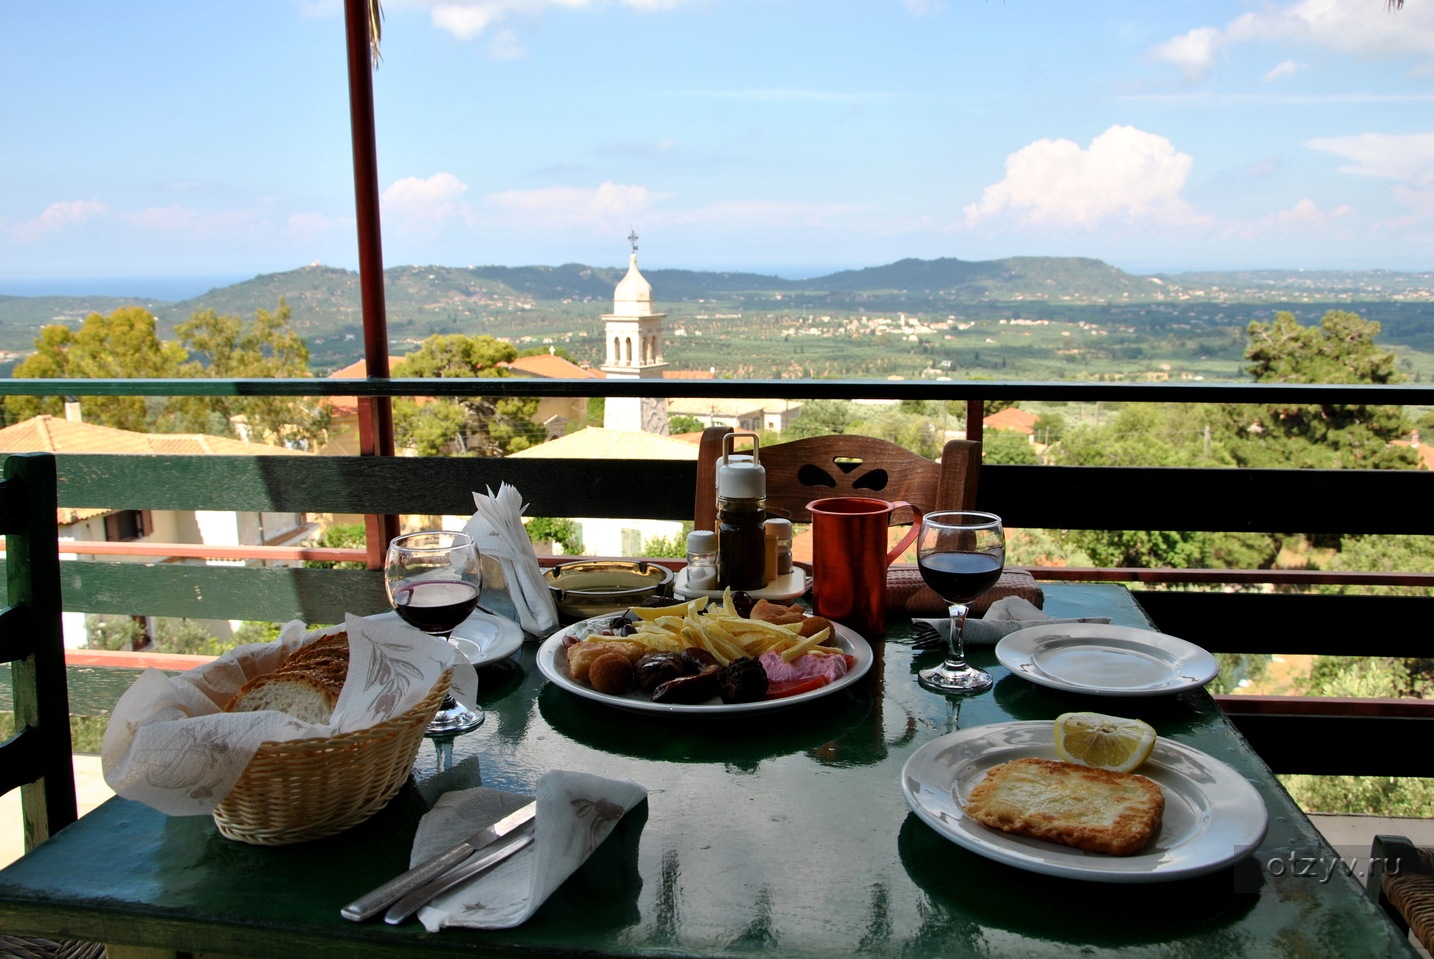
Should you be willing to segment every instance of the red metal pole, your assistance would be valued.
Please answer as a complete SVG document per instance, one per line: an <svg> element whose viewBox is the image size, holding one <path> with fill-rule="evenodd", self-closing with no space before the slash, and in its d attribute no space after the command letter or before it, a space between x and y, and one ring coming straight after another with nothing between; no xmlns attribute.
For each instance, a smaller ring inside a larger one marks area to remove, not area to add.
<svg viewBox="0 0 1434 959"><path fill-rule="evenodd" d="M379 203L379 187L374 116L368 0L345 0L345 18L352 142L366 370L369 379L388 379L388 348ZM395 452L391 401L389 397L359 398L360 453L366 456L393 456ZM368 568L381 568L388 541L398 534L398 516L365 516Z"/></svg>

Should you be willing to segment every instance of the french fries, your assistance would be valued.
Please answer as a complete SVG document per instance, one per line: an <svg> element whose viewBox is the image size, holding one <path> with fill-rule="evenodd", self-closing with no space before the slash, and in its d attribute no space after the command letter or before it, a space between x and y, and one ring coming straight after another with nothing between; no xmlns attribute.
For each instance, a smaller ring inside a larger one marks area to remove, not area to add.
<svg viewBox="0 0 1434 959"><path fill-rule="evenodd" d="M801 623L775 625L758 620L744 619L737 613L730 589L725 592L721 603L711 603L705 598L694 599L684 604L657 608L634 607L632 611L637 617L636 632L626 637L596 636L588 637L594 641L639 643L653 651L678 652L691 646L708 651L722 666L742 657L757 658L769 651L778 651L788 663L809 652L831 654L842 653L841 649L826 642L833 637L830 627L804 639L799 634Z"/></svg>

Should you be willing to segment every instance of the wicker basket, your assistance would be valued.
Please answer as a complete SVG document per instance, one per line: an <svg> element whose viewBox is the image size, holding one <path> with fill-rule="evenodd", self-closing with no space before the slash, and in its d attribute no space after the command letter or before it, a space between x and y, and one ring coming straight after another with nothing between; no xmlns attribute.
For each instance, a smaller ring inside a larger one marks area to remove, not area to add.
<svg viewBox="0 0 1434 959"><path fill-rule="evenodd" d="M887 612L899 612L916 616L934 616L947 614L948 604L925 584L917 567L894 566L888 571L887 588ZM1009 596L1019 596L1039 607L1043 606L1044 594L1033 575L1024 569L1007 567L995 587L968 605L973 615L981 616L992 603Z"/></svg>
<svg viewBox="0 0 1434 959"><path fill-rule="evenodd" d="M328 738L263 743L229 794L212 813L223 836L256 845L285 845L334 835L366 820L388 803L407 779L426 728L441 705L453 672L447 669L423 700L399 716L366 729Z"/></svg>

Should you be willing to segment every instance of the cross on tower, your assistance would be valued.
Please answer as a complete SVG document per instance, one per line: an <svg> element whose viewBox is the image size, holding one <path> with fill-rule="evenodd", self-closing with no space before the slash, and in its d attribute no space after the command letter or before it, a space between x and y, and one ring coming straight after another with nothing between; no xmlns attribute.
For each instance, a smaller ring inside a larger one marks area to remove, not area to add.
<svg viewBox="0 0 1434 959"><path fill-rule="evenodd" d="M630 232L630 234L628 238L631 244L633 253L636 253L638 249L638 235L636 234L635 229Z"/></svg>

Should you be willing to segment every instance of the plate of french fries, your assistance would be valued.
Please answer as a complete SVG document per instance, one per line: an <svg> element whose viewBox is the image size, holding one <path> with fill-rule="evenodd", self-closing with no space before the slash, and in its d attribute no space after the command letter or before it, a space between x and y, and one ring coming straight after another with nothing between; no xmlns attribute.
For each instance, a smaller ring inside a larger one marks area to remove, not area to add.
<svg viewBox="0 0 1434 959"><path fill-rule="evenodd" d="M837 623L803 638L800 623L780 625L740 617L732 603L729 594L722 602L700 597L675 606L655 608L633 607L636 631L629 636L601 635L619 614L608 614L579 622L550 636L539 649L536 665L550 682L579 696L628 710L674 714L703 714L755 712L784 708L836 693L858 681L873 665L872 647L857 633ZM856 661L846 674L814 690L776 699L742 703L723 703L718 697L699 704L654 703L642 690L620 695L601 692L570 676L565 640L572 635L584 641L637 644L648 652L679 652L691 646L706 650L722 666L744 656L755 659L769 651L777 651L788 663L809 652L847 654Z"/></svg>

